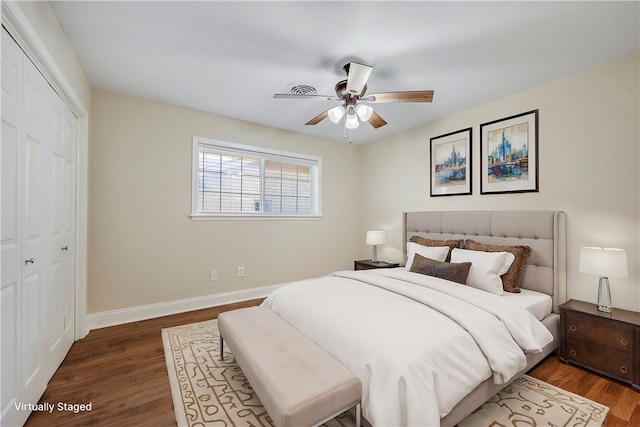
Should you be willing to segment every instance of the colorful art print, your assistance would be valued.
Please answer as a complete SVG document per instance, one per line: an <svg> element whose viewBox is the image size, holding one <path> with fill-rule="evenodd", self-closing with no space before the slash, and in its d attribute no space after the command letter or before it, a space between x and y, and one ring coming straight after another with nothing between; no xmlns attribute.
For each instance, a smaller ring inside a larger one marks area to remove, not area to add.
<svg viewBox="0 0 640 427"><path fill-rule="evenodd" d="M430 175L431 187L430 196L436 196L467 195L472 193L471 155L472 129L468 128L436 137L430 139L430 160L431 158Z"/></svg>
<svg viewBox="0 0 640 427"><path fill-rule="evenodd" d="M538 109L528 112L486 123L480 125L481 179L481 194L495 193L538 192Z"/></svg>

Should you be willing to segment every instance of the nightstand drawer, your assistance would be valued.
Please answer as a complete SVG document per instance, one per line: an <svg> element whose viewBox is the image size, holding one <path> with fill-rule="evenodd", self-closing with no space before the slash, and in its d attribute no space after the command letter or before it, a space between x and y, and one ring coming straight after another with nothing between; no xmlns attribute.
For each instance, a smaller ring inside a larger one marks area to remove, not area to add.
<svg viewBox="0 0 640 427"><path fill-rule="evenodd" d="M567 328L566 333L569 340L579 338L587 343L596 343L600 346L615 350L631 352L633 348L633 326L619 322L603 319L579 313L571 312L566 312Z"/></svg>
<svg viewBox="0 0 640 427"><path fill-rule="evenodd" d="M615 351L597 344L576 340L569 339L567 343L567 359L595 368L603 373L631 381L633 378L633 358L632 353Z"/></svg>

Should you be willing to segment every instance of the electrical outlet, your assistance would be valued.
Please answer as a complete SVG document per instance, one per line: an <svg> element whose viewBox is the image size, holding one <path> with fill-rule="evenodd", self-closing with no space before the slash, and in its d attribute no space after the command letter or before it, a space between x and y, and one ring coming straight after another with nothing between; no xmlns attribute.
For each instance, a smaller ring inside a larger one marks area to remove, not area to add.
<svg viewBox="0 0 640 427"><path fill-rule="evenodd" d="M239 266L238 268L237 266L237 276L239 277L243 277L245 273L245 270L243 266Z"/></svg>
<svg viewBox="0 0 640 427"><path fill-rule="evenodd" d="M210 279L211 281L215 281L218 280L218 274L217 270L211 270L210 273Z"/></svg>

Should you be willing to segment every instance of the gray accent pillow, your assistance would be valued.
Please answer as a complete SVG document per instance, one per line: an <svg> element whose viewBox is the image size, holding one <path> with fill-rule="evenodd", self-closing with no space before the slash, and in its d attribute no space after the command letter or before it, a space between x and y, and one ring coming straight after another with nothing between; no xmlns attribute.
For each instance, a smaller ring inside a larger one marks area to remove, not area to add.
<svg viewBox="0 0 640 427"><path fill-rule="evenodd" d="M417 254L416 253L413 262L409 271L413 272L440 278L465 285L472 263L470 262L454 263L442 262L430 259Z"/></svg>

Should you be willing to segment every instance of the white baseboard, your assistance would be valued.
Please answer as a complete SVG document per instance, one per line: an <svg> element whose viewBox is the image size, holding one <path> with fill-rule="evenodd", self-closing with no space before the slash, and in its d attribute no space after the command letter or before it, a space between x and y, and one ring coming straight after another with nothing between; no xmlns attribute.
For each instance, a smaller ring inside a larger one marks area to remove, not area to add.
<svg viewBox="0 0 640 427"><path fill-rule="evenodd" d="M217 306L259 298L263 298L282 285L275 285L203 296L167 302L113 310L88 314L88 325L90 330L144 320Z"/></svg>

